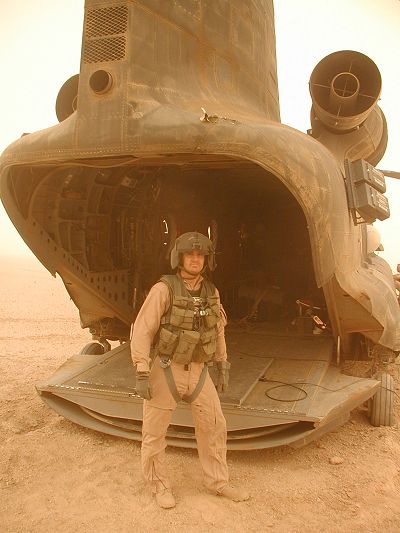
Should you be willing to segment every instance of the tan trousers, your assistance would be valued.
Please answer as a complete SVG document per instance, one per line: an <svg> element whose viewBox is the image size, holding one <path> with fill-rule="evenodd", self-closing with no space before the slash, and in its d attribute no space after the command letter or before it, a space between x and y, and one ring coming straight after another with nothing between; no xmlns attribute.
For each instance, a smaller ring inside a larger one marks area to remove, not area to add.
<svg viewBox="0 0 400 533"><path fill-rule="evenodd" d="M166 433L174 411L177 405L169 390L164 371L160 366L158 357L152 367L150 375L150 383L152 391L152 400L144 400L141 457L143 476L151 485L154 493L171 487L165 462ZM215 387L208 373L203 389L194 401L190 405L195 426L195 432L200 462L203 470L204 482L207 489L217 492L228 484L228 471L226 459L226 442L227 436L226 423ZM191 394L195 389L203 367L203 363L191 363L189 370L185 370L183 365L171 362L171 367L178 392L181 396Z"/></svg>

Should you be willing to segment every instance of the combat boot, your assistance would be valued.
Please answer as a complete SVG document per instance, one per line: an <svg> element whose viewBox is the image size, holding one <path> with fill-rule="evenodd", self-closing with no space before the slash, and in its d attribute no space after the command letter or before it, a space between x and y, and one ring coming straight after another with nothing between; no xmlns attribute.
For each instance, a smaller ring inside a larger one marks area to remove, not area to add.
<svg viewBox="0 0 400 533"><path fill-rule="evenodd" d="M243 489L237 488L230 485L227 485L220 490L216 492L218 496L222 496L235 502L239 502L248 500L250 496L248 492Z"/></svg>
<svg viewBox="0 0 400 533"><path fill-rule="evenodd" d="M165 489L163 490L155 493L155 496L158 506L164 509L167 509L175 507L176 503L175 499L172 493L171 489Z"/></svg>

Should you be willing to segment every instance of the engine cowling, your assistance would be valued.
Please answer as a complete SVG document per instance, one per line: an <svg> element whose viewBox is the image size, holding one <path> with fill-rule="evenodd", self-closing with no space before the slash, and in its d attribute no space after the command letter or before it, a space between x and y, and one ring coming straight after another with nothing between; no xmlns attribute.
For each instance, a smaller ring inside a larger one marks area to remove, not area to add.
<svg viewBox="0 0 400 533"><path fill-rule="evenodd" d="M78 73L70 78L62 85L57 96L56 103L56 115L60 123L67 118L76 110L77 106L78 91L79 77Z"/></svg>
<svg viewBox="0 0 400 533"><path fill-rule="evenodd" d="M387 143L387 129L385 117L377 104L381 92L382 82L379 70L375 63L367 56L359 52L346 50L335 52L327 56L318 63L311 74L309 85L312 102L310 134L324 144L340 158L354 160L362 158L374 165L383 157Z"/></svg>

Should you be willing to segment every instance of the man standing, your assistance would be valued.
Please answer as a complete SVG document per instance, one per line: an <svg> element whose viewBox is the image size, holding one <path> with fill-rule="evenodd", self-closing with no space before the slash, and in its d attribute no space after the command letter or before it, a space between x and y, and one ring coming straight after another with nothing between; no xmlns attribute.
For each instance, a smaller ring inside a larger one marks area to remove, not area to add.
<svg viewBox="0 0 400 533"><path fill-rule="evenodd" d="M150 484L159 506L163 508L170 508L176 506L165 464L166 433L174 410L182 399L190 404L195 426L196 440L206 488L215 494L237 501L247 500L249 496L245 491L228 485L228 471L226 459L226 423L215 387L208 373L207 363L212 360L218 368L217 392L225 392L228 385L230 363L227 359L224 331L226 320L217 289L204 275L206 256L209 270L215 269L215 256L213 244L208 238L198 232L189 232L178 237L171 253L171 267L178 270L176 274L162 277L151 289L134 323L131 345L132 358L136 368L136 390L144 399L141 458L143 475ZM155 356L152 363L150 357L151 348Z"/></svg>

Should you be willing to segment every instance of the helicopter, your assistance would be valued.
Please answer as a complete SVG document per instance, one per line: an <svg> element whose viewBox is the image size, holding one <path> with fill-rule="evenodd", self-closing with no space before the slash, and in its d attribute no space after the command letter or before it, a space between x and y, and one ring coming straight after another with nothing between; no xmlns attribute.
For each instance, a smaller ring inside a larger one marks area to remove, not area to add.
<svg viewBox="0 0 400 533"><path fill-rule="evenodd" d="M52 275L59 275L79 312L81 326L88 329L93 339L36 388L42 400L62 416L87 428L135 440L141 440L142 399L137 395L129 342L131 326L149 290L161 275L170 271L169 256L176 238L187 231L201 231L214 242L218 266L213 276L229 318L226 335L231 371L230 389L221 395L221 404L228 423L228 449L254 449L285 445L300 447L348 421L351 410L367 402L373 426L394 424L394 383L386 369L366 379L343 374L341 361L377 359L383 367L396 359L400 348L400 310L390 266L376 253L381 244L373 223L390 217L384 172L376 168L386 149L388 138L386 119L378 104L382 82L376 63L360 52L345 49L328 55L316 65L310 77L311 127L306 134L280 123L273 1L269 0L166 1L155 3L151 0L86 0L80 72L62 85L55 104L59 124L21 137L5 150L0 159L1 198L8 215L27 245ZM170 445L195 448L194 427L187 404L179 404L166 437Z"/></svg>

